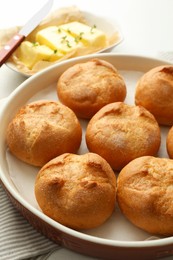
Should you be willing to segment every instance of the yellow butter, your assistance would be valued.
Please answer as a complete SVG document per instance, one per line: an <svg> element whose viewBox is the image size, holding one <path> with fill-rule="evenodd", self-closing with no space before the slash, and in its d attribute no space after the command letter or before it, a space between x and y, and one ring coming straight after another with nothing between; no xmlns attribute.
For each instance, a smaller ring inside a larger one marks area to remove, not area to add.
<svg viewBox="0 0 173 260"><path fill-rule="evenodd" d="M36 41L37 41L41 44L47 45L48 46L54 50L58 50L65 54L66 54L79 48L83 47L83 44L80 42L76 42L74 37L67 32L61 29L60 27L56 26L51 26L49 27L48 27L39 31L36 35Z"/></svg>
<svg viewBox="0 0 173 260"><path fill-rule="evenodd" d="M61 25L60 28L65 31L72 35L78 41L80 41L86 45L91 46L98 47L102 47L106 45L106 37L105 33L100 30L97 29L95 25L94 25L91 27L87 25L83 24L79 22L75 21L67 24Z"/></svg>
<svg viewBox="0 0 173 260"><path fill-rule="evenodd" d="M50 61L50 62L58 60L66 55L76 56L81 54L84 49L89 50L100 49L106 46L106 34L96 28L96 26L91 27L76 21L58 26L50 26L43 29L37 32L35 37L36 45L28 41L24 41L19 48L19 59L31 70L35 64L39 61Z"/></svg>
<svg viewBox="0 0 173 260"><path fill-rule="evenodd" d="M40 45L39 43L32 43L28 41L23 41L19 48L19 58L28 68L32 69L33 66L39 61L55 61L59 59L63 56L63 54L57 51L55 51L44 45Z"/></svg>

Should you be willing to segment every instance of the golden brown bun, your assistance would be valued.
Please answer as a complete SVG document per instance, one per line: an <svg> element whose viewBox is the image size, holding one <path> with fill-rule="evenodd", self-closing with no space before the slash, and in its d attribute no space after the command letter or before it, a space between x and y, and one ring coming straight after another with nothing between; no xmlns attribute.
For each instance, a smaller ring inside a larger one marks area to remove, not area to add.
<svg viewBox="0 0 173 260"><path fill-rule="evenodd" d="M146 231L153 234L164 235L173 235L173 193L172 189L173 185L173 160L162 158L157 158L150 156L146 156L144 157L138 158L132 161L127 165L123 168L118 177L117 184L117 198L120 208L123 213L133 224Z"/></svg>
<svg viewBox="0 0 173 260"><path fill-rule="evenodd" d="M107 160L110 165L116 170L120 170L128 163L132 160L138 157L146 155L155 155L159 149L160 143L160 129L157 122L152 114L143 107L135 106L128 105L122 102L115 102L107 105L97 112L90 121L87 127L86 134L86 141L89 151L97 153Z"/></svg>
<svg viewBox="0 0 173 260"><path fill-rule="evenodd" d="M166 142L166 146L168 154L171 159L173 159L173 125L169 130L167 135Z"/></svg>
<svg viewBox="0 0 173 260"><path fill-rule="evenodd" d="M136 105L140 105L143 106L151 112L155 117L159 124L166 125L173 125L173 66L169 65L164 65L166 66L160 66L153 69L144 74L138 82L136 87L135 100Z"/></svg>
<svg viewBox="0 0 173 260"><path fill-rule="evenodd" d="M101 108L106 104L118 101L124 101L126 94L126 86L124 81L117 71L113 66L113 65L103 60L98 59L94 59L84 63L76 64L65 71L61 76L58 81L57 86L57 93L59 98L61 102L71 108L75 112L78 117L85 118L90 118Z"/></svg>
<svg viewBox="0 0 173 260"><path fill-rule="evenodd" d="M53 219L64 225L78 230L81 229L87 229L97 227L107 220L111 215L114 209L116 200L116 178L111 168L107 162L97 154L90 153L79 155L66 153L48 162L38 173L35 184L35 196L40 207L44 213Z"/></svg>
<svg viewBox="0 0 173 260"><path fill-rule="evenodd" d="M82 132L81 127L77 118L73 111L59 102L49 101L38 101L27 105L21 108L9 124L7 131L7 144L10 150L16 157L25 162L32 165L38 166L42 166L46 163L51 159L65 152L70 152L75 153L78 149L80 145L82 136Z"/></svg>

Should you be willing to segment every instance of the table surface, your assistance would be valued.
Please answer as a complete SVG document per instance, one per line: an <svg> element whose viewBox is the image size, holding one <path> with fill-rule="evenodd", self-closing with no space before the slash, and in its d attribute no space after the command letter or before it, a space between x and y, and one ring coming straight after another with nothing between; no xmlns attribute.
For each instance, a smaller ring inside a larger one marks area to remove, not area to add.
<svg viewBox="0 0 173 260"><path fill-rule="evenodd" d="M64 1L54 0L53 10L54 9L61 7L76 5L79 9L110 18L114 18L119 23L125 40L122 43L112 50L112 52L119 53L144 54L148 56L156 56L158 53L173 52L173 33L172 29L173 21L173 17L172 13L173 7L173 0L108 0L104 1L92 0L85 1L77 0L62 0ZM0 29L2 29L24 24L46 1L40 0L34 1L34 6L32 1L14 0L16 1L5 0L1 8ZM16 89L26 78L10 69L4 64L0 69L0 80L1 84L0 91L0 99L3 98L8 97L12 91ZM58 253L61 259L93 259L88 257L78 255L65 249L60 249ZM57 259L56 252L48 259L50 260Z"/></svg>

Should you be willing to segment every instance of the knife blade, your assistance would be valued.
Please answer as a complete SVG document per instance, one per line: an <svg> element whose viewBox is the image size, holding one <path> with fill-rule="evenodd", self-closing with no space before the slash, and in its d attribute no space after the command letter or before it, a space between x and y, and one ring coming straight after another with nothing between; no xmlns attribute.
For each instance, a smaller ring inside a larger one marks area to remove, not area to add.
<svg viewBox="0 0 173 260"><path fill-rule="evenodd" d="M23 26L21 30L10 39L0 51L0 66L2 66L7 60L11 55L17 48L25 38L27 36L33 31L46 15L47 15L51 8L53 4L53 0L48 0L45 4L38 12L34 14L30 20Z"/></svg>

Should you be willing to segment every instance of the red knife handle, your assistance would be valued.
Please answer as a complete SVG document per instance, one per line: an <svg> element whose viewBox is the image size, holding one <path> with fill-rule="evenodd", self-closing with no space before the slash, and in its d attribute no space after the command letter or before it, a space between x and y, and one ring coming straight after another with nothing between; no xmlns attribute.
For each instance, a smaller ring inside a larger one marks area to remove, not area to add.
<svg viewBox="0 0 173 260"><path fill-rule="evenodd" d="M25 38L25 36L24 35L16 34L15 34L12 39L10 39L0 51L0 66L6 62L6 61L17 48Z"/></svg>

